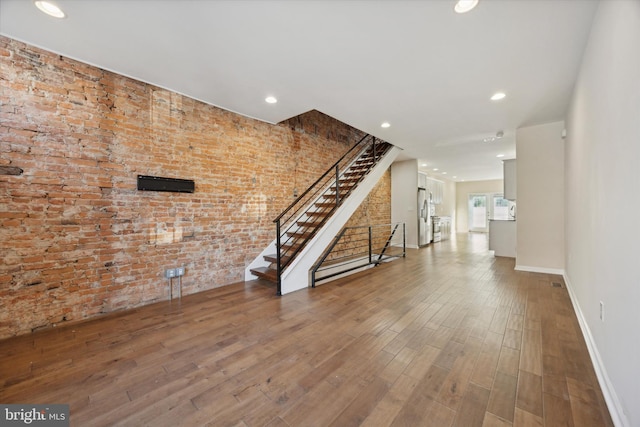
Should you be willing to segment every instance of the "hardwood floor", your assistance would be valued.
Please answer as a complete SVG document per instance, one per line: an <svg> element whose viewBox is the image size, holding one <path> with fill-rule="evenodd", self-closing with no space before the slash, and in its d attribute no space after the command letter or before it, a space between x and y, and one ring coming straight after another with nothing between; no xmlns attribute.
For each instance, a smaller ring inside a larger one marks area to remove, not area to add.
<svg viewBox="0 0 640 427"><path fill-rule="evenodd" d="M165 302L95 320L0 341L0 403L70 403L71 424L77 426L203 426L555 426L613 426L561 276L515 272L513 259L493 257L487 250L486 235L461 233L454 240L444 241L419 250L409 250L407 258L388 263L370 271L277 298L264 281L247 282L184 297L181 302Z"/></svg>

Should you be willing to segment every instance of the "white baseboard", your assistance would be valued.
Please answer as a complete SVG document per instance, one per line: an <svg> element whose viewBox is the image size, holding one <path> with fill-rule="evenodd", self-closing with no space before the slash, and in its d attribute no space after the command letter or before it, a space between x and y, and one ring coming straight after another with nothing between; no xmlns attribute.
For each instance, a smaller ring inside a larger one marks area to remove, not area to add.
<svg viewBox="0 0 640 427"><path fill-rule="evenodd" d="M543 267L525 266L516 264L514 269L517 271L531 272L540 273L560 275L564 275L564 269L547 268Z"/></svg>
<svg viewBox="0 0 640 427"><path fill-rule="evenodd" d="M582 311L569 279L565 272L563 276L578 321L587 346L594 369L613 422L616 427L626 427L630 426L614 388L609 378L605 367L598 350L594 339Z"/></svg>

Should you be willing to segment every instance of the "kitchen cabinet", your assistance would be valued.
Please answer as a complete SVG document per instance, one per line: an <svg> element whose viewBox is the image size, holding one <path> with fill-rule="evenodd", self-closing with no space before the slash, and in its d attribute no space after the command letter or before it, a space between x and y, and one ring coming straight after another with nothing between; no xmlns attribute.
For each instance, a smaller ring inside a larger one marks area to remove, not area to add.
<svg viewBox="0 0 640 427"><path fill-rule="evenodd" d="M451 236L451 217L445 216L441 217L440 218L440 222L441 240L445 240L450 238Z"/></svg>
<svg viewBox="0 0 640 427"><path fill-rule="evenodd" d="M516 199L516 189L517 185L516 178L516 159L512 159L508 160L503 160L503 177L504 187L503 196L505 199L515 201Z"/></svg>
<svg viewBox="0 0 640 427"><path fill-rule="evenodd" d="M427 189L432 195L432 204L442 204L444 195L444 182L431 178L427 178Z"/></svg>
<svg viewBox="0 0 640 427"><path fill-rule="evenodd" d="M418 188L427 188L427 176L425 173L419 172L418 175Z"/></svg>
<svg viewBox="0 0 640 427"><path fill-rule="evenodd" d="M508 220L491 220L489 227L489 250L493 250L495 256L509 257L516 258L516 221Z"/></svg>

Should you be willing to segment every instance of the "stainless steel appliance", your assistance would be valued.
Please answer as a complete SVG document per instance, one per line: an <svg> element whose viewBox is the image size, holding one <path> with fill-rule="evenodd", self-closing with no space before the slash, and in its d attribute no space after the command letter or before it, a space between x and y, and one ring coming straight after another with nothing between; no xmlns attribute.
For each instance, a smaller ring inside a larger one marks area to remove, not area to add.
<svg viewBox="0 0 640 427"><path fill-rule="evenodd" d="M439 217L437 216L433 216L432 218L433 234L433 242L437 242L441 241L442 237L441 230L441 221Z"/></svg>
<svg viewBox="0 0 640 427"><path fill-rule="evenodd" d="M432 214L431 194L424 188L418 188L418 246L427 246L432 240L432 235L431 212Z"/></svg>

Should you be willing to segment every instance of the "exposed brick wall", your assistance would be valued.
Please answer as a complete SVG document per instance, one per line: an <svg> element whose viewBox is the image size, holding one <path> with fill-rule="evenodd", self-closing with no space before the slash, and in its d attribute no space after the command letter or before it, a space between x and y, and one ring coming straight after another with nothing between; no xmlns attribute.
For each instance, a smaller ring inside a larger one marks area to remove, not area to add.
<svg viewBox="0 0 640 427"><path fill-rule="evenodd" d="M376 224L389 224L391 220L390 202L391 196L391 175L390 170L387 170L378 183L375 188L371 191L362 204L351 217L345 226L352 226Z"/></svg>
<svg viewBox="0 0 640 427"><path fill-rule="evenodd" d="M161 275L166 267L186 266L182 292L188 294L241 281L245 267L275 236L272 219L292 201L294 188L302 191L356 141L362 133L315 110L275 126L263 123L0 36L0 166L17 167L25 171L20 175L0 174L0 339L67 321L78 320L121 309L131 308L168 298L168 280ZM136 191L137 174L195 179L195 194ZM390 217L389 174L354 216L354 222Z"/></svg>

